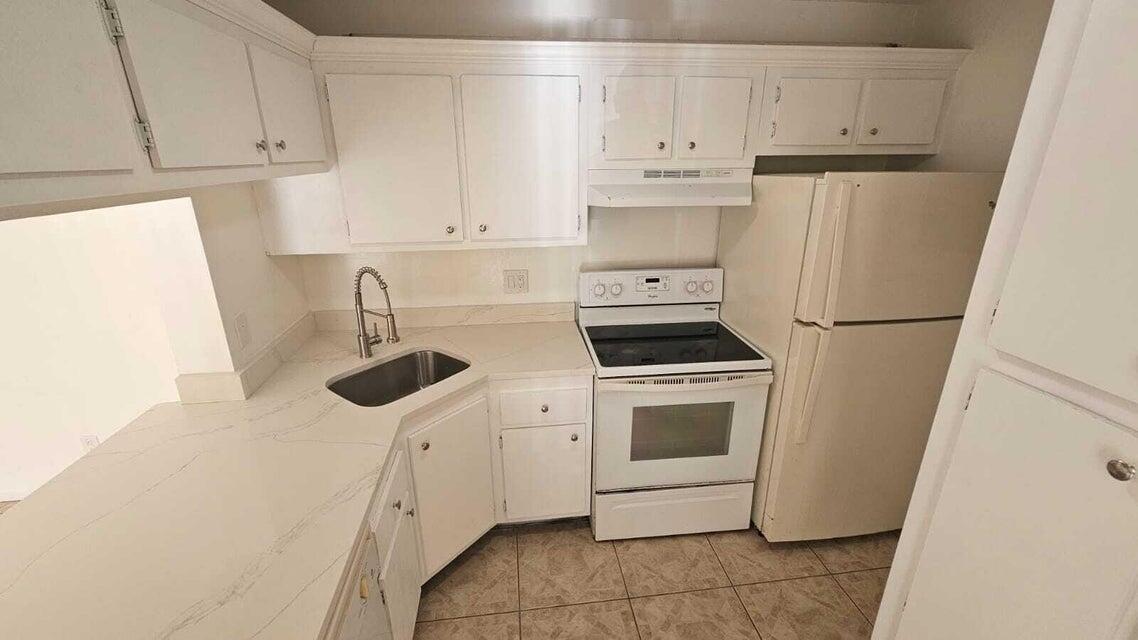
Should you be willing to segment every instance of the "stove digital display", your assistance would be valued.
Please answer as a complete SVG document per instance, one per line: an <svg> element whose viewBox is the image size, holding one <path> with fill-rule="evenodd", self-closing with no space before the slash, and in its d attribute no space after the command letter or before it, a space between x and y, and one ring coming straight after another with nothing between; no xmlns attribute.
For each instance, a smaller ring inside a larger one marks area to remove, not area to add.
<svg viewBox="0 0 1138 640"><path fill-rule="evenodd" d="M640 292L665 291L669 290L669 278L666 276L638 276L636 279L636 290Z"/></svg>

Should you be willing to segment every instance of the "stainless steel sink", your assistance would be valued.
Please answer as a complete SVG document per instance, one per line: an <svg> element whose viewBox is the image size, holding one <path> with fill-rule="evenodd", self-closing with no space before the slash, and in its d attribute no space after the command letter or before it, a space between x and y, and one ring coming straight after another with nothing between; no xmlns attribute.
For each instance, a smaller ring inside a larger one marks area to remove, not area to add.
<svg viewBox="0 0 1138 640"><path fill-rule="evenodd" d="M469 363L439 352L428 350L420 350L380 363L358 372L335 377L328 381L327 388L347 400L359 406L372 407L388 404L452 376L468 368Z"/></svg>

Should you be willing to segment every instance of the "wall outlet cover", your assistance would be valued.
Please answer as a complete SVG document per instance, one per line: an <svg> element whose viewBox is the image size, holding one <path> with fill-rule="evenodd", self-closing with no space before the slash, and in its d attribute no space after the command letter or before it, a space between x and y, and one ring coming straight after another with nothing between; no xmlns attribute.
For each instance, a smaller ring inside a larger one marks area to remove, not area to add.
<svg viewBox="0 0 1138 640"><path fill-rule="evenodd" d="M504 279L503 284L503 291L507 294L513 294L528 293L529 289L528 269L523 269L519 270L503 270Z"/></svg>
<svg viewBox="0 0 1138 640"><path fill-rule="evenodd" d="M79 437L81 444L85 452L89 452L95 449L99 445L100 441L99 437L97 435L89 434L79 435Z"/></svg>
<svg viewBox="0 0 1138 640"><path fill-rule="evenodd" d="M234 317L234 330L236 335L239 348L243 349L247 348L252 341L251 332L246 314L243 312Z"/></svg>

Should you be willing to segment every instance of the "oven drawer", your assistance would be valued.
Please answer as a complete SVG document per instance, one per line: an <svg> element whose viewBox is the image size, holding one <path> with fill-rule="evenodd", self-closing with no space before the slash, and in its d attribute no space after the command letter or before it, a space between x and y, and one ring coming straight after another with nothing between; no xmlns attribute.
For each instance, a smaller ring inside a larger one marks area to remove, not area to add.
<svg viewBox="0 0 1138 640"><path fill-rule="evenodd" d="M613 493L600 493L594 495L593 527L596 541L743 529L749 528L754 483L741 483Z"/></svg>
<svg viewBox="0 0 1138 640"><path fill-rule="evenodd" d="M588 405L588 391L584 388L556 388L512 391L502 391L499 396L501 425L506 426L535 425L571 423L582 423L586 421L586 413Z"/></svg>

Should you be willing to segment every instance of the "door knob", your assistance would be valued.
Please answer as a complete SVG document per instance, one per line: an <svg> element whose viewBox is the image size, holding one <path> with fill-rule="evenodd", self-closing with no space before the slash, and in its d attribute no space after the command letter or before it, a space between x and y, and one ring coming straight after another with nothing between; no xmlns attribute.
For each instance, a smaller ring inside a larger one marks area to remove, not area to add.
<svg viewBox="0 0 1138 640"><path fill-rule="evenodd" d="M696 144L694 141L690 141L688 147L688 148L693 150L696 148Z"/></svg>
<svg viewBox="0 0 1138 640"><path fill-rule="evenodd" d="M480 225L479 226L479 231L482 232L486 232L488 228L486 224L482 224Z"/></svg>
<svg viewBox="0 0 1138 640"><path fill-rule="evenodd" d="M268 147L266 139L261 139L254 144L259 152L266 152Z"/></svg>
<svg viewBox="0 0 1138 640"><path fill-rule="evenodd" d="M283 152L286 148L286 141L282 139L275 143L276 148L277 148Z"/></svg>
<svg viewBox="0 0 1138 640"><path fill-rule="evenodd" d="M421 443L421 449L425 451L429 449L430 445L429 441Z"/></svg>
<svg viewBox="0 0 1138 640"><path fill-rule="evenodd" d="M453 234L456 228L452 225L447 225L445 228L446 233L449 234Z"/></svg>
<svg viewBox="0 0 1138 640"><path fill-rule="evenodd" d="M660 141L659 143L658 141L657 147L660 151L661 150L665 149L666 145L664 141Z"/></svg>
<svg viewBox="0 0 1138 640"><path fill-rule="evenodd" d="M548 413L550 407L546 404L542 404L544 405L541 405L540 410L542 413Z"/></svg>
<svg viewBox="0 0 1138 640"><path fill-rule="evenodd" d="M395 510L401 510L402 507L401 500L397 500L392 505Z"/></svg>
<svg viewBox="0 0 1138 640"><path fill-rule="evenodd" d="M879 129L875 127L869 130L870 135L875 136L879 133Z"/></svg>
<svg viewBox="0 0 1138 640"><path fill-rule="evenodd" d="M1107 462L1106 467L1110 476L1116 480L1125 482L1131 480L1135 475L1136 471L1136 467L1132 464L1122 460L1114 459Z"/></svg>
<svg viewBox="0 0 1138 640"><path fill-rule="evenodd" d="M849 131L848 128L843 128L839 130L840 135L844 136L848 135Z"/></svg>
<svg viewBox="0 0 1138 640"><path fill-rule="evenodd" d="M574 433L573 435L572 433L570 440L574 442L578 441L579 437L578 438L578 434Z"/></svg>

